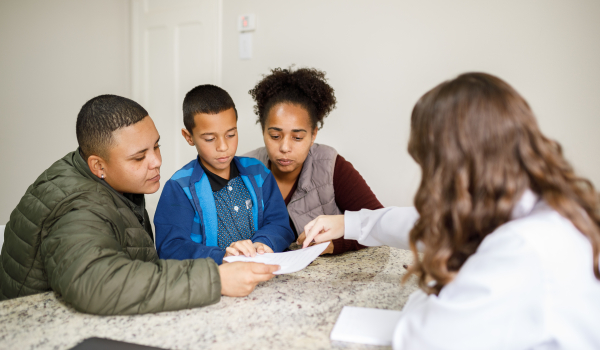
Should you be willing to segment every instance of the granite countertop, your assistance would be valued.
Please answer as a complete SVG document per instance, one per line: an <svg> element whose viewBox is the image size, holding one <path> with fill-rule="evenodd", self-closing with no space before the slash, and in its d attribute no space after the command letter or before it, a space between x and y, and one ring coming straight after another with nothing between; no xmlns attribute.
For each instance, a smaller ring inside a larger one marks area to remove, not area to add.
<svg viewBox="0 0 600 350"><path fill-rule="evenodd" d="M259 285L248 297L240 298L223 297L219 303L208 307L134 316L95 316L77 312L51 292L0 302L0 349L69 349L88 337L99 337L170 349L342 349L385 349L385 347L373 347L356 344L330 341L329 334L343 306L353 306L400 310L411 292L417 289L415 277L402 286L400 279L406 272L402 265L412 263L412 255L410 251L387 247L374 247L337 256L321 256L305 269L296 273L279 276Z"/></svg>

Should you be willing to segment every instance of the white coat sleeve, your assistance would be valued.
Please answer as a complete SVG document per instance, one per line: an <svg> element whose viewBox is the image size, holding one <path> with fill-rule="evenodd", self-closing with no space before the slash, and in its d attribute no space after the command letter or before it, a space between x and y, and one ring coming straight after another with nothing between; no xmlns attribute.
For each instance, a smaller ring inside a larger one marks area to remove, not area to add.
<svg viewBox="0 0 600 350"><path fill-rule="evenodd" d="M477 349L528 349L544 341L543 327L546 320L544 316L543 278L542 268L536 251L524 239L513 232L502 230L486 237L477 250L463 265L453 281L445 286L438 296L426 294L420 290L412 294L402 311L403 315L395 330L393 345L394 349L458 349L462 350Z"/></svg>
<svg viewBox="0 0 600 350"><path fill-rule="evenodd" d="M346 211L344 215L345 232L344 237L347 239L356 240L361 244L367 246L379 246L384 245L404 249L410 249L409 242L409 234L415 223L420 216L414 207L388 207L376 210L369 210L365 209L355 212Z"/></svg>

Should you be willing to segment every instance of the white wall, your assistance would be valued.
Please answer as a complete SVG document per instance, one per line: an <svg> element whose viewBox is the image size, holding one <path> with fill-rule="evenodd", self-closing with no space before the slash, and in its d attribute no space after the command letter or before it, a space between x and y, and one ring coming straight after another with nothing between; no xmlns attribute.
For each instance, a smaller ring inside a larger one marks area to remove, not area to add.
<svg viewBox="0 0 600 350"><path fill-rule="evenodd" d="M419 1L374 1L322 0L285 1L265 0L224 0L222 83L236 101L240 117L240 153L262 145L260 127L254 124L251 99L247 92L271 68L294 64L325 69L338 98L338 107L326 120L317 141L333 146L359 170L384 205L410 205L420 176L418 168L406 152L410 113L417 99L435 85L465 71L485 71L499 76L509 82L530 102L545 134L562 142L568 158L580 173L600 186L600 139L597 135L600 129L600 2L596 0L565 1L561 0L451 1L441 0ZM236 15L254 13L257 17L257 29L253 35L253 59L246 61L239 60Z"/></svg>
<svg viewBox="0 0 600 350"><path fill-rule="evenodd" d="M27 188L39 174L55 161L76 148L75 121L80 108L89 98L106 93L130 97L129 2L122 0L85 1L77 0L1 0L0 6L0 224L6 224L10 214Z"/></svg>
<svg viewBox="0 0 600 350"><path fill-rule="evenodd" d="M262 137L252 111L252 102L247 92L271 68L294 64L325 69L338 97L338 107L326 120L317 140L333 146L356 166L385 205L410 205L420 175L418 169L405 150L408 138L410 110L418 98L435 85L462 72L478 70L498 75L517 88L531 104L545 133L559 140L578 171L600 185L600 138L595 135L600 129L600 44L600 3L596 0L458 1L395 1L305 0L301 1L255 0L223 0L222 86L232 94L240 113L240 153L262 145ZM77 112L89 98L106 92L131 97L129 1L120 0L85 1L73 0L1 0L0 6L0 224L4 224L29 184L53 162L76 148L75 123ZM258 28L253 35L254 55L253 60L241 61L238 57L238 33L236 29L236 16L245 13L257 14Z"/></svg>

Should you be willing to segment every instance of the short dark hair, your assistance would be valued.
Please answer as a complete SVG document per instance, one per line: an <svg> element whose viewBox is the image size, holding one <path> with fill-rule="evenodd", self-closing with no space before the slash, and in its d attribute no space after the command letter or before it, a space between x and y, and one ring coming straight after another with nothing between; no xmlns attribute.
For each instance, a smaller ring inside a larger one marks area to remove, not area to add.
<svg viewBox="0 0 600 350"><path fill-rule="evenodd" d="M260 123L263 130L264 130L266 119L272 107L280 103L288 103L301 106L308 112L312 128L322 128L324 118L336 107L336 99L334 90L327 82L325 75L326 73L313 68L301 68L294 71L293 66L287 69L277 68L271 70L271 74L265 75L249 93L255 101L254 112L258 116L257 123Z"/></svg>
<svg viewBox="0 0 600 350"><path fill-rule="evenodd" d="M192 133L195 126L194 116L200 113L207 114L217 114L233 107L236 115L236 122L238 117L236 108L232 98L226 91L219 87L208 84L195 87L186 94L183 103L183 110L184 124L187 130Z"/></svg>
<svg viewBox="0 0 600 350"><path fill-rule="evenodd" d="M113 141L113 132L118 129L132 125L140 121L148 116L148 112L140 105L134 101L126 98L114 95L101 95L90 100L83 105L78 115L76 123L76 134L78 143L85 159L92 155L96 155L105 158L108 156L108 150Z"/></svg>

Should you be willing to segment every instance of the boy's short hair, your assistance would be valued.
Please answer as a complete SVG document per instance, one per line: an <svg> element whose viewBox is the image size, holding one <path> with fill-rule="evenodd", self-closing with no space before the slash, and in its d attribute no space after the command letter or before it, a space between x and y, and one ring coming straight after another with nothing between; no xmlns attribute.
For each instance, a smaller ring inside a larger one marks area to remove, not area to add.
<svg viewBox="0 0 600 350"><path fill-rule="evenodd" d="M183 103L183 107L184 125L191 134L195 125L194 116L200 113L207 114L217 114L233 107L236 115L236 122L238 117L234 102L229 94L221 88L210 84L206 84L195 87L186 94Z"/></svg>
<svg viewBox="0 0 600 350"><path fill-rule="evenodd" d="M126 98L114 95L102 95L94 98L85 103L79 112L76 123L76 134L78 143L85 159L92 155L97 155L107 160L108 155L108 151L113 141L113 132L118 129L132 125L140 121L148 116L148 112L140 105L134 101Z"/></svg>

